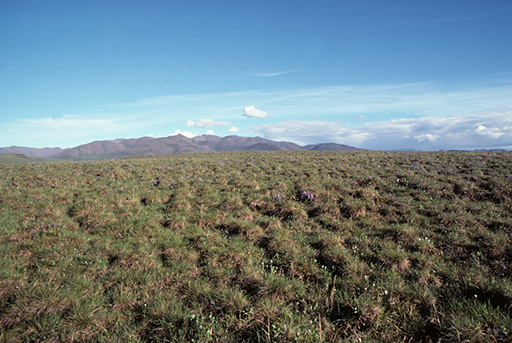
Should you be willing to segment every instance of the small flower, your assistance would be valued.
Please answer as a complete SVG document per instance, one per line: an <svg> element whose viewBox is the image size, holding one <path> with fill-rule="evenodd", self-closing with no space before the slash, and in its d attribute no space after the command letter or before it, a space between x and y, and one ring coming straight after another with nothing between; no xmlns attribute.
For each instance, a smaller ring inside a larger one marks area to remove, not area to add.
<svg viewBox="0 0 512 343"><path fill-rule="evenodd" d="M284 197L280 194L275 194L274 196L273 194L273 199L279 201L283 199Z"/></svg>
<svg viewBox="0 0 512 343"><path fill-rule="evenodd" d="M305 191L300 194L300 200L310 200L310 201L314 199L314 195L313 193L308 191Z"/></svg>
<svg viewBox="0 0 512 343"><path fill-rule="evenodd" d="M156 179L151 181L150 183L154 185L154 186L158 186L160 183L160 178L156 178Z"/></svg>

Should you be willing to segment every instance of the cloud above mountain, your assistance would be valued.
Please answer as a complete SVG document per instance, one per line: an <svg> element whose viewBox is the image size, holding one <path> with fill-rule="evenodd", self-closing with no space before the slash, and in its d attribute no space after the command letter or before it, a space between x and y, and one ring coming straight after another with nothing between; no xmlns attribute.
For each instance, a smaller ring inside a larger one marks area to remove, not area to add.
<svg viewBox="0 0 512 343"><path fill-rule="evenodd" d="M210 119L200 119L199 121L195 122L191 120L186 121L186 126L192 127L196 127L207 128L213 126L232 126L233 124L228 122L222 121L218 121Z"/></svg>
<svg viewBox="0 0 512 343"><path fill-rule="evenodd" d="M361 126L348 127L336 122L288 120L280 123L257 126L252 128L255 133L270 139L277 139L290 141L300 144L307 144L321 142L332 142L351 145L369 149L404 149L435 150L447 148L454 149L473 149L483 147L512 149L512 110L506 111L483 112L466 115L455 115L449 116L413 118L367 123ZM384 147L381 142L387 142Z"/></svg>
<svg viewBox="0 0 512 343"><path fill-rule="evenodd" d="M186 130L184 131L177 129L172 133L167 136L171 136L182 135L188 138L192 138L198 135L194 133Z"/></svg>
<svg viewBox="0 0 512 343"><path fill-rule="evenodd" d="M18 145L31 146L54 146L67 147L95 140L146 136L150 133L162 137L178 129L197 135L203 134L209 129L215 129L216 134L221 136L235 133L244 136L257 134L264 137L280 139L279 134L287 134L283 139L307 144L330 141L372 149L396 149L411 147L417 149L454 149L466 147L487 148L512 145L510 141L509 120L512 107L512 75L493 81L476 81L468 85L451 85L428 82L364 85L340 85L306 88L264 89L248 91L173 95L142 99L126 103L101 105L82 112L36 118L20 118L8 121L0 119L2 130L0 137L0 146Z"/></svg>
<svg viewBox="0 0 512 343"><path fill-rule="evenodd" d="M257 118L262 119L268 116L268 114L267 112L256 108L252 105L250 106L245 107L244 112L244 116L251 118Z"/></svg>

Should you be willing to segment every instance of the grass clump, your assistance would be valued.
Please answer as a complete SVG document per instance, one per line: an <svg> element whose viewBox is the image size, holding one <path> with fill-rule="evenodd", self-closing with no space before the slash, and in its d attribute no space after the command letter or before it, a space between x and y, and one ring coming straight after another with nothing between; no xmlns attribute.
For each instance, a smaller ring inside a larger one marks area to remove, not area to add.
<svg viewBox="0 0 512 343"><path fill-rule="evenodd" d="M503 152L468 153L458 152L358 152L258 152L178 155L109 161L0 166L0 342L24 341L287 342L503 342L512 341L512 235L512 154Z"/></svg>

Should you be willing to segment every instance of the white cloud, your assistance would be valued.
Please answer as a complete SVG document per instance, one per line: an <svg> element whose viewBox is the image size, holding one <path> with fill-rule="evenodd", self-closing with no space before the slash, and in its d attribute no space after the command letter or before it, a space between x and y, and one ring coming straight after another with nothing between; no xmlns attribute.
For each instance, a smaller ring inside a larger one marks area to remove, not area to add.
<svg viewBox="0 0 512 343"><path fill-rule="evenodd" d="M186 121L186 126L193 127L201 127L205 128L213 126L230 126L233 124L223 121L218 121L210 119L200 119L199 121L195 122L191 120Z"/></svg>
<svg viewBox="0 0 512 343"><path fill-rule="evenodd" d="M178 129L172 133L167 136L169 136L182 135L189 138L193 138L194 137L198 135L194 133L186 130L184 131L180 131L182 130Z"/></svg>
<svg viewBox="0 0 512 343"><path fill-rule="evenodd" d="M479 135L487 136L491 138L497 139L506 134L506 133L504 129L495 127L491 128L487 128L487 127L483 125L479 125L475 130L475 133ZM510 126L508 128L510 131Z"/></svg>
<svg viewBox="0 0 512 343"><path fill-rule="evenodd" d="M267 117L268 113L265 111L260 110L251 105L252 106L249 106L245 107L244 112L244 116L251 118L259 118L261 119Z"/></svg>
<svg viewBox="0 0 512 343"><path fill-rule="evenodd" d="M228 132L232 133L236 133L239 132L239 128L238 127L234 127L234 126L230 128L229 127Z"/></svg>
<svg viewBox="0 0 512 343"><path fill-rule="evenodd" d="M468 115L460 115L403 119L367 123L358 127L345 127L336 122L318 121L305 121L291 120L274 124L254 127L253 131L267 138L296 142L301 145L322 142L334 142L363 148L380 150L397 149L435 150L446 149L512 148L512 110L506 111L484 112Z"/></svg>
<svg viewBox="0 0 512 343"><path fill-rule="evenodd" d="M211 130L207 130L205 134L210 135L215 135L215 131L210 129Z"/></svg>
<svg viewBox="0 0 512 343"><path fill-rule="evenodd" d="M337 142L337 143L359 145L367 138L368 134L355 128L350 129L342 126L338 123L321 121L307 121L290 120L280 123L252 127L253 131L270 139L288 141L303 145L315 143Z"/></svg>
<svg viewBox="0 0 512 343"><path fill-rule="evenodd" d="M420 134L413 137L420 142L424 141L428 141L433 142L439 138L441 136L437 135L428 133L422 133L424 134Z"/></svg>

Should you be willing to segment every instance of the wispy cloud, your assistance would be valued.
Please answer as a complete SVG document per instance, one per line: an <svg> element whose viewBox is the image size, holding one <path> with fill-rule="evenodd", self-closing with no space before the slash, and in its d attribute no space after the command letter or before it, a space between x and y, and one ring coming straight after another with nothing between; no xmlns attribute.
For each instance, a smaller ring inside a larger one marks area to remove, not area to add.
<svg viewBox="0 0 512 343"><path fill-rule="evenodd" d="M95 129L100 128L98 129L115 126L116 118L105 118L107 119L95 118L91 119L78 117L79 116L63 116L59 118L48 117L44 118L27 119L23 119L22 122L26 124L27 126L41 129L60 130L70 130L72 131L81 129L85 130L95 128Z"/></svg>
<svg viewBox="0 0 512 343"><path fill-rule="evenodd" d="M439 23L443 23L461 21L472 21L485 19L502 13L510 10L510 8L506 8L499 10L484 14L472 16L466 16L454 17L436 20L435 22Z"/></svg>
<svg viewBox="0 0 512 343"><path fill-rule="evenodd" d="M390 118L445 115L459 113L469 113L479 110L502 107L512 107L512 76L508 75L507 80L500 79L496 84L475 82L464 85L445 85L429 82L365 85L342 85L307 88L293 88L277 90L259 90L235 92L174 95L143 99L129 103L108 105L95 109L95 114L100 114L104 111L126 115L150 117L159 124L186 117L195 122L205 119L224 122L229 122L240 116L240 110L246 109L248 103L256 103L267 112L271 112L276 119L299 119L323 116L335 116L338 121L341 116L349 120L365 115L366 121L372 121L377 116ZM249 106L248 112L253 108Z"/></svg>
<svg viewBox="0 0 512 343"><path fill-rule="evenodd" d="M199 121L195 122L191 120L186 121L186 126L195 127L207 128L213 126L232 126L233 124L228 122L222 121L218 121L210 119L200 119Z"/></svg>
<svg viewBox="0 0 512 343"><path fill-rule="evenodd" d="M22 128L28 130L33 130L34 134L55 135L62 135L66 137L85 137L94 131L97 135L122 133L130 130L142 128L151 127L152 123L146 119L138 116L125 116L117 114L112 114L106 115L104 114L100 116L64 115L57 117L51 117L27 119L22 119L12 124L15 127Z"/></svg>
<svg viewBox="0 0 512 343"><path fill-rule="evenodd" d="M278 72L268 73L255 73L251 74L254 76L263 77L272 77L279 76L291 73L293 73L299 70L300 69L290 69L292 70L287 70Z"/></svg>
<svg viewBox="0 0 512 343"><path fill-rule="evenodd" d="M140 117L136 116L124 116L117 113L109 113L98 116L82 115L64 115L56 117L32 118L21 118L17 120L0 123L2 126L2 136L0 139L0 145L19 145L39 147L53 146L70 147L96 140L103 139L112 139L120 137L126 137L128 132L134 132L138 130L147 130L146 132L151 132L151 122Z"/></svg>
<svg viewBox="0 0 512 343"><path fill-rule="evenodd" d="M497 138L504 145L508 136L507 128L499 125L506 118L493 115L489 116L489 121L484 120L489 113L509 113L512 109L512 75L501 75L496 81L474 82L462 85L448 85L430 82L364 85L340 85L321 87L215 93L173 95L143 99L127 103L98 106L86 112L35 119L22 119L0 122L2 129L0 146L17 145L72 147L92 140L142 136L152 133L163 136L178 129L182 130L186 120L189 127L199 128L222 127L221 133L233 133L227 127L236 127L244 134L250 134L246 130L250 121L241 119L241 112L247 117L257 118L267 125L255 129L256 133L305 143L351 138L344 143L356 145L364 144L369 148L399 148L404 142L405 135L412 145L437 147L445 143L455 145L471 145L471 140L479 143L494 144ZM432 130L420 130L418 125L439 122L456 132L457 122L463 125L476 116L480 118L460 139L470 139L462 144L454 140L447 140L448 133L439 132L442 128ZM389 146L384 147L378 137L388 137ZM278 130L286 133L286 137L279 137ZM394 141L393 134L402 138ZM252 103L258 106L246 106Z"/></svg>
<svg viewBox="0 0 512 343"><path fill-rule="evenodd" d="M426 117L392 120L369 123L356 127L347 127L336 122L318 121L303 121L291 120L278 123L253 127L253 131L258 134L270 139L288 140L302 145L321 142L335 142L370 149L408 149L427 150L450 149L501 148L512 149L512 110L507 111L483 112L466 115L458 115L434 117Z"/></svg>

